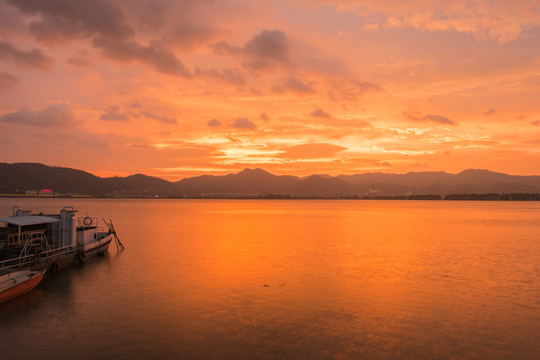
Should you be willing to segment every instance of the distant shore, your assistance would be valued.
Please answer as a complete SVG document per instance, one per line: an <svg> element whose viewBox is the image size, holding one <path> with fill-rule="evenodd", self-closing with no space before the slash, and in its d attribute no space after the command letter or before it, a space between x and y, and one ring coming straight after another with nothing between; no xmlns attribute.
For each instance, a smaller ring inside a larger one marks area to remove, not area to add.
<svg viewBox="0 0 540 360"><path fill-rule="evenodd" d="M449 201L540 201L540 193L487 193L483 194L470 194L426 195L392 196L335 196L327 195L316 196L278 195L272 194L256 196L242 195L218 195L214 194L210 195L192 196L165 196L161 195L121 196L93 195L47 195L25 194L0 194L0 198L56 198L79 199L182 199L212 199L216 200L220 199L237 200L394 200Z"/></svg>

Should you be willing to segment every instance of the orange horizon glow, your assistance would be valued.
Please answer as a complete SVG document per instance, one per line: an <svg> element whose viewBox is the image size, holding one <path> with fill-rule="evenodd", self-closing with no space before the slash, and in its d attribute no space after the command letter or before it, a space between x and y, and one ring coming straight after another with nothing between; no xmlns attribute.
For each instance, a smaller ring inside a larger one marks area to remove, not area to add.
<svg viewBox="0 0 540 360"><path fill-rule="evenodd" d="M172 180L205 174L219 175L238 172L245 168L262 168L276 175L349 174L372 172L403 173L414 171L445 171L453 174L472 167L516 175L540 175L540 3L533 1L417 1L413 2L308 0L255 2L244 0L197 1L99 0L72 5L72 0L38 1L0 0L0 162L35 162L84 170L99 176L122 176L139 173Z"/></svg>

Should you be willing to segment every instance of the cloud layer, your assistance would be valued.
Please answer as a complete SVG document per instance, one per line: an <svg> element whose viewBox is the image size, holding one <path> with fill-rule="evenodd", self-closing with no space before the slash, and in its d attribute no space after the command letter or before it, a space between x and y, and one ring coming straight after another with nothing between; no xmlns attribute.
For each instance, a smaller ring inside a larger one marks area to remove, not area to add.
<svg viewBox="0 0 540 360"><path fill-rule="evenodd" d="M478 167L518 174L540 174L540 155L537 150L540 131L539 85L540 6L537 1L468 0L446 1L335 0L254 2L249 0L201 1L104 0L86 1L60 0L0 0L0 128L4 141L0 145L1 161L44 161L61 152L57 144L70 142L74 158L99 142L100 146L88 160L96 167L86 169L100 174L141 172L173 179L199 174L204 169L218 172L237 171L247 166L260 166L276 173L351 173L369 171L459 170ZM18 143L20 150L15 155L10 148ZM40 150L30 144L41 141Z"/></svg>

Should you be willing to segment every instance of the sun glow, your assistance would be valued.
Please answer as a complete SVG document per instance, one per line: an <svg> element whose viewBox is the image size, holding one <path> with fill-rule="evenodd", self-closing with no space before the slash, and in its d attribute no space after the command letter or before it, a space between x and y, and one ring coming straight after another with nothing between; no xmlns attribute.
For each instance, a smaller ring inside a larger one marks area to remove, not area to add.
<svg viewBox="0 0 540 360"><path fill-rule="evenodd" d="M75 13L65 0L52 8L38 2L28 6L12 0L0 2L0 22L0 125L2 162L37 162L80 168L80 159L85 158L85 169L98 175L115 173L173 174L235 171L249 164L281 171L350 173L356 169L368 170L390 169L397 172L481 168L526 175L540 173L540 154L537 140L540 136L539 38L540 18L533 3L488 2L480 7L469 7L458 1L449 8L436 1L422 0L409 5L363 1L362 12L352 3L298 1L270 3L241 0L229 8L217 2L197 2L185 8L182 2L161 2L162 12L150 11L151 1L141 0L132 5L106 0L88 4L88 13ZM115 14L107 26L92 19L92 13ZM302 19L300 27L294 16Z"/></svg>

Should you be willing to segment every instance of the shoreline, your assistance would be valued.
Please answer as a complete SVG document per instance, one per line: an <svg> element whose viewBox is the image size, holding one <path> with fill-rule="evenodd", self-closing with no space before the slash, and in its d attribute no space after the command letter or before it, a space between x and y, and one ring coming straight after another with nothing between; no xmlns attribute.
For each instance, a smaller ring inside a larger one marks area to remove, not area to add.
<svg viewBox="0 0 540 360"><path fill-rule="evenodd" d="M229 196L225 195L177 196L110 196L88 195L41 195L19 194L0 194L0 198L32 198L45 199L49 198L68 199L146 199L197 200L256 200L393 200L416 201L540 201L540 193L486 193L484 194L470 194L424 195L396 196L335 196L309 196L275 195L272 194L255 196L243 195L233 195Z"/></svg>

